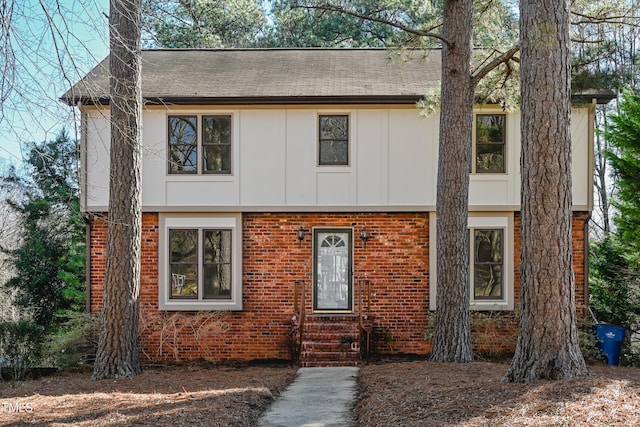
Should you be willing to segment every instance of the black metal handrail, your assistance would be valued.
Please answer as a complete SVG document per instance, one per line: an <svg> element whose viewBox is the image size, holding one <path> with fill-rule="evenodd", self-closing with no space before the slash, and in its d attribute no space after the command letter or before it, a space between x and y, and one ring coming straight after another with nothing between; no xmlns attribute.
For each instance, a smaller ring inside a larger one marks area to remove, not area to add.
<svg viewBox="0 0 640 427"><path fill-rule="evenodd" d="M305 316L305 284L303 280L294 281L293 298L293 310L292 323L290 331L290 348L292 360L294 362L298 362L302 351L303 331Z"/></svg>

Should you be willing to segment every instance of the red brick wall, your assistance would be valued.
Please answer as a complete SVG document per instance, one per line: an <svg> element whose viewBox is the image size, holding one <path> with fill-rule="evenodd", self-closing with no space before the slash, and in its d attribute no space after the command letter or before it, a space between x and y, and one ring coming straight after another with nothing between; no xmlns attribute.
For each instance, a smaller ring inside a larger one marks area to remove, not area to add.
<svg viewBox="0 0 640 427"><path fill-rule="evenodd" d="M505 313L478 313L472 314L472 337L475 352L496 355L514 353L517 337L518 319L513 316L518 314L521 297L520 257L521 251L521 221L520 212L515 212L514 218L514 298L515 312ZM588 290L587 285L587 245L589 212L574 212L572 220L572 243L575 285L575 299L578 316L582 316Z"/></svg>
<svg viewBox="0 0 640 427"><path fill-rule="evenodd" d="M307 286L306 301L307 314L311 313L312 249L312 233L308 233L301 243L296 234L300 227L310 230L314 227L352 227L354 231L354 278L356 294L355 303L357 311L359 287L365 280L371 282L371 314L374 320L374 352L426 354L431 350L424 337L429 321L429 222L427 213L356 213L334 214L272 213L248 213L243 215L243 310L239 312L159 312L158 304L158 214L143 214L141 294L141 346L144 359L152 361L211 360L288 359L289 355L288 333L293 313L294 285L299 280ZM505 314L489 314L474 322L474 347L476 351L498 353L513 351L517 322L502 319ZM98 214L91 222L91 244L89 249L91 258L91 311L95 313L101 310L106 251L106 220ZM577 304L584 304L586 213L575 213L573 223L573 235ZM520 301L519 255L520 241L520 216L516 213L514 223L515 251L515 305ZM358 236L365 225L371 237L365 246Z"/></svg>
<svg viewBox="0 0 640 427"><path fill-rule="evenodd" d="M307 290L305 307L308 316L312 311L312 233L308 233L301 243L296 236L299 227L310 230L314 227L354 227L354 255L355 309L359 309L358 303L359 286L367 279L371 284L371 313L374 319L374 336L377 340L376 347L385 346L384 338L393 337L392 347L406 353L424 353L427 347L422 337L427 324L428 290L428 214L403 213L387 214L244 214L244 301L246 311L268 312L272 315L284 312L286 319L290 319L293 312L293 289L296 281L304 281ZM358 237L365 225L371 237L365 246Z"/></svg>

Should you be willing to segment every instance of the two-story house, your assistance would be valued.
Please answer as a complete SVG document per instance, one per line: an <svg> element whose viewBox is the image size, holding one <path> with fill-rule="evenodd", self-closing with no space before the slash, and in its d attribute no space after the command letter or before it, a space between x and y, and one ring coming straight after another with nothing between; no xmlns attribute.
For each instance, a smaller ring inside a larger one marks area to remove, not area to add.
<svg viewBox="0 0 640 427"><path fill-rule="evenodd" d="M439 85L440 51L408 51L400 53L375 49L251 49L245 50L148 50L143 52L143 219L140 340L143 353L151 360L188 359L234 360L302 358L303 365L356 363L360 351L425 354L431 350L428 335L430 312L435 309L436 176L438 153L439 116L422 117L415 103ZM469 204L470 286L471 308L511 319L508 327L501 326L491 351L511 350L516 323L512 314L519 303L520 191L520 114L492 105L475 106ZM109 115L108 60L103 61L61 99L82 111L82 207L88 218L89 247L88 300L91 313L101 311L105 265L109 188ZM587 221L592 207L593 105L609 99L585 96L573 109L571 128L573 151L573 247L577 305L586 301Z"/></svg>

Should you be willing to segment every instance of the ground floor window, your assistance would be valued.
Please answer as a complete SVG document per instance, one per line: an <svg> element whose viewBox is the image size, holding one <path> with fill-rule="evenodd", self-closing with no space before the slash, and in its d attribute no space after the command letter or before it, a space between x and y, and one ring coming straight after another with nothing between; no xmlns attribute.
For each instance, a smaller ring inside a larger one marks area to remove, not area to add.
<svg viewBox="0 0 640 427"><path fill-rule="evenodd" d="M472 293L474 300L501 300L503 297L504 250L503 246L504 234L504 229L470 228L470 254L472 261L470 264L470 273Z"/></svg>
<svg viewBox="0 0 640 427"><path fill-rule="evenodd" d="M232 243L231 245L232 230L226 229L169 229L169 242L170 252L169 259L172 283L170 298L177 298L198 299L198 295L202 295L202 299L230 299L232 278L231 265Z"/></svg>
<svg viewBox="0 0 640 427"><path fill-rule="evenodd" d="M514 310L514 274L513 270L514 240L513 212L490 212L485 213L477 212L470 212L468 219L469 249L470 305L472 310ZM430 309L435 310L436 306L437 278L436 269L437 265L436 228L437 214L432 212L430 222Z"/></svg>
<svg viewBox="0 0 640 427"><path fill-rule="evenodd" d="M172 215L161 215L160 264L159 296L161 309L172 310L241 310L242 293L241 288L241 216L204 215L198 216Z"/></svg>

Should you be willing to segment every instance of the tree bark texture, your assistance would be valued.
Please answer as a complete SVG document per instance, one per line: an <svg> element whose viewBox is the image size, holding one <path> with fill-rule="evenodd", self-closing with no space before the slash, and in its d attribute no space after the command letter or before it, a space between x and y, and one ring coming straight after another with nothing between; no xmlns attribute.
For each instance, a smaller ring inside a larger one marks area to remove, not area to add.
<svg viewBox="0 0 640 427"><path fill-rule="evenodd" d="M516 382L525 382L541 379L564 379L589 374L580 349L576 322L575 289L572 267L571 212L570 70L569 7L566 1L544 0L522 0L520 4L522 104L521 135L522 145L521 168L522 243L521 268L522 298L520 331L515 354L504 380Z"/></svg>
<svg viewBox="0 0 640 427"><path fill-rule="evenodd" d="M442 77L437 196L437 224L436 228L437 264L436 316L431 358L436 361L459 362L470 362L473 358L471 340L469 308L470 293L469 284L469 248L467 227L469 178L472 143L474 89L471 76L472 0L446 0L444 4L444 14L443 37L450 43L444 45L442 51Z"/></svg>
<svg viewBox="0 0 640 427"><path fill-rule="evenodd" d="M140 272L141 226L141 175L142 171L141 126L142 105L141 88L141 0L110 0L110 99L111 121L109 220L107 238L107 260L104 289L103 329L101 335L94 370L94 378L119 378L137 375L141 372L138 345L138 332Z"/></svg>

